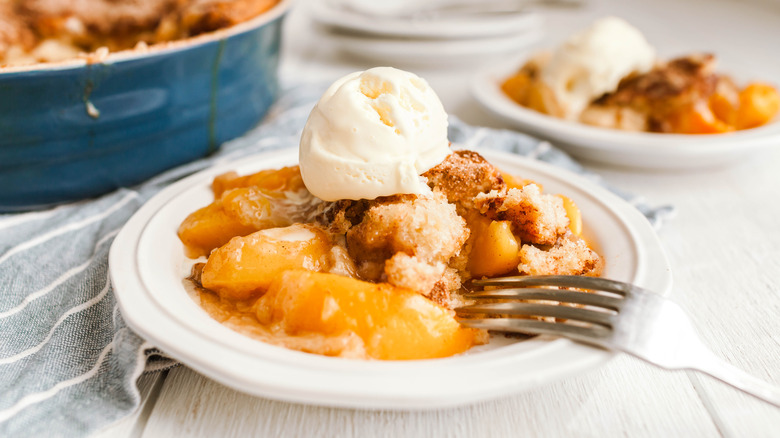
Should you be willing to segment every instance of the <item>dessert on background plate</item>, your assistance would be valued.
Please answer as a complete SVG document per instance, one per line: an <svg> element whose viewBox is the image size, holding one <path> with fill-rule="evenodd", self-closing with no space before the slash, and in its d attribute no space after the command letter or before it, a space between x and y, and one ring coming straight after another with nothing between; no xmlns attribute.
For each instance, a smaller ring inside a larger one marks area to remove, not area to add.
<svg viewBox="0 0 780 438"><path fill-rule="evenodd" d="M215 177L212 184L215 201L188 215L177 232L190 257L201 258L193 267L191 295L211 316L231 328L256 339L297 350L331 356L382 359L418 359L452 356L488 340L486 332L460 327L451 310L464 302L461 286L471 278L511 274L557 274L600 275L603 259L581 238L582 226L579 209L568 197L544 193L538 184L502 172L474 151L451 150L447 137L447 116L437 96L423 79L401 70L381 67L348 75L332 84L312 110L301 137L299 164L242 176L232 171Z"/></svg>
<svg viewBox="0 0 780 438"><path fill-rule="evenodd" d="M601 127L631 131L688 134L704 134L721 133L754 128L771 122L780 108L780 95L774 86L761 82L752 82L741 88L728 76L715 71L716 59L713 54L693 54L669 60L658 59L655 50L638 30L623 20L615 17L606 17L595 22L588 28L569 37L562 45L551 52L540 52L527 61L517 72L504 80L501 86L503 92L520 105L558 118Z"/></svg>
<svg viewBox="0 0 780 438"><path fill-rule="evenodd" d="M136 48L142 49L149 45L182 39L224 28L252 19L276 5L279 0L135 0L123 2L108 0L5 0L0 3L0 65L21 65L65 60L106 49L112 52Z"/></svg>

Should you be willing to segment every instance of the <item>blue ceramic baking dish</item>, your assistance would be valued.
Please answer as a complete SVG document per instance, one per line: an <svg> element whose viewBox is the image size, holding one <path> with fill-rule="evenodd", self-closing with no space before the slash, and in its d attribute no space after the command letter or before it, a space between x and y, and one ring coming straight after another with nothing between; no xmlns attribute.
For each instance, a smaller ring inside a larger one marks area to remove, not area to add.
<svg viewBox="0 0 780 438"><path fill-rule="evenodd" d="M283 0L270 10L249 21L214 32L141 50L118 52L98 61L72 60L60 63L0 69L0 212L24 211L99 195L123 186L134 185L162 171L210 154L223 142L241 135L259 122L275 99L278 89L277 73L282 21L291 0Z"/></svg>

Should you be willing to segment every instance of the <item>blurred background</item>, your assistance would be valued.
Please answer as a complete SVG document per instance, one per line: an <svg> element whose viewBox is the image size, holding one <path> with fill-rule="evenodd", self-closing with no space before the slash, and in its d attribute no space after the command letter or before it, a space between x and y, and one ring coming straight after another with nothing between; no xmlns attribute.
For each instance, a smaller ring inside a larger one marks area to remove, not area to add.
<svg viewBox="0 0 780 438"><path fill-rule="evenodd" d="M776 44L780 37L780 0L381 0L287 0L275 1L201 0L179 2L194 7L203 4L230 5L220 9L225 17L241 10L241 4L264 5L272 9L235 26L169 44L144 44L137 50L109 54L107 47L91 48L80 59L0 70L0 185L11 188L0 193L0 212L32 210L107 193L119 187L135 185L163 171L214 153L222 143L243 136L258 124L278 96L280 88L312 83L322 87L351 72L378 66L390 66L410 71L427 80L442 101L449 114L473 125L501 128L514 127L479 104L471 91L486 71L504 70L506 78L540 49L552 49L601 17L618 16L638 29L662 59L704 52L717 56L717 70L743 83L757 80L780 85L780 58ZM0 1L0 44L11 15L1 9L12 4L18 9L42 2ZM88 5L80 0L70 3L51 0L43 2L55 9L67 4ZM117 10L112 1L99 1L109 12ZM65 26L66 36L82 35Z"/></svg>
<svg viewBox="0 0 780 438"><path fill-rule="evenodd" d="M609 15L621 17L639 29L664 58L696 52L709 52L717 55L719 70L730 73L738 81L761 79L775 84L780 83L780 59L775 42L780 36L780 2L773 0L738 1L734 0L572 0L532 1L500 0L471 1L467 0L397 1L372 2L367 0L298 0L284 27L280 80L285 84L336 79L346 73L381 65L388 65L412 71L427 80L440 96L448 112L469 123L494 127L509 127L480 109L468 91L470 78L482 69L499 63L520 65L523 58L536 50L553 47L573 33L586 27L596 19Z"/></svg>

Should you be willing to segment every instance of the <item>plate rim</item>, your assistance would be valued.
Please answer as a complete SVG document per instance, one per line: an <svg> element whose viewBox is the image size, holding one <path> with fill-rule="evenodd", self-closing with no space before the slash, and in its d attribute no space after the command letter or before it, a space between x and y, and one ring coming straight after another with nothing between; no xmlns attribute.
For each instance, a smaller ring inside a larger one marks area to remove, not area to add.
<svg viewBox="0 0 780 438"><path fill-rule="evenodd" d="M138 266L132 262L140 243L140 235L167 202L192 188L194 182L210 181L216 174L255 162L286 158L297 162L297 147L262 153L233 161L220 163L181 180L158 193L136 212L116 237L109 254L109 272L120 310L128 326L172 355L201 373L238 390L255 395L287 401L332 406L383 409L432 409L465 404L509 394L595 366L610 359L613 354L559 339L549 342L543 338L538 339L546 343L533 352L551 348L563 357L571 358L573 362L561 364L555 373L535 377L532 382L524 376L516 376L514 381L488 382L493 384L467 391L467 397L461 389L452 393L452 388L443 388L445 393L427 394L403 394L387 393L377 396L373 390L334 394L332 390L317 388L308 390L256 379L248 379L243 370L234 366L223 368L217 359L205 360L192 356L190 350L209 346L212 341L200 339L170 318L166 321L164 312L148 297L151 293L141 279ZM641 239L648 239L652 250L650 256L660 267L653 268L654 289L667 294L671 288L671 270L660 242L645 217L631 205L605 189L579 176L548 164L493 150L477 150L488 158L497 157L558 174L563 173L564 183L583 185L590 189L597 188L597 200L606 195L611 202L618 202L620 213L629 214L631 225L640 227ZM459 360L442 359L404 362L354 361L324 357L286 350L283 357L294 358L308 357L317 374L320 364L328 362L331 372L348 369L352 378L362 381L368 376L397 371L425 371L421 374L430 376L453 367L462 370L487 367L478 355L461 356ZM169 331L189 339L190 345L183 347L160 337L142 318L141 314L154 316ZM261 364L263 369L285 373L284 367L268 362L268 358L261 359L244 357L235 351L223 348L222 365L229 359L236 361L236 365L248 363ZM487 368L504 366L514 353L511 347L488 352L499 352ZM139 292L142 302L134 301ZM281 165L276 163L258 169ZM146 308L151 300L153 309ZM240 335L253 343L260 343ZM281 347L266 346L277 350Z"/></svg>

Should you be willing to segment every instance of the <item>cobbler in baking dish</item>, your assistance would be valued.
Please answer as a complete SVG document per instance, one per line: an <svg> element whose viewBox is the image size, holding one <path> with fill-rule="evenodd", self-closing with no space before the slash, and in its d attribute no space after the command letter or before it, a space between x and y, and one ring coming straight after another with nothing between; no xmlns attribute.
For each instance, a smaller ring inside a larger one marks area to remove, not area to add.
<svg viewBox="0 0 780 438"><path fill-rule="evenodd" d="M276 4L279 0L132 0L120 2L113 0L2 0L0 4L0 65L18 65L58 61L92 53L103 47L111 52L142 47L154 44L182 39L231 26L251 19L266 11Z"/></svg>

